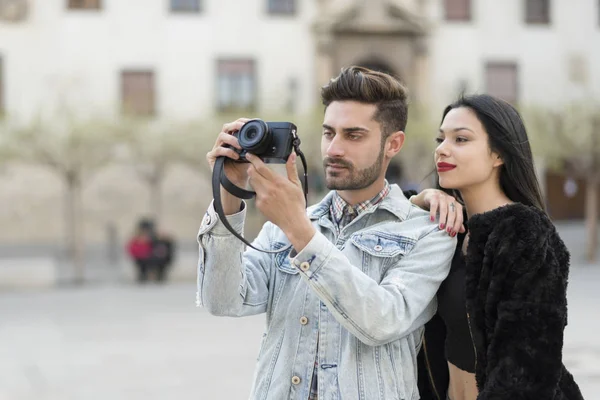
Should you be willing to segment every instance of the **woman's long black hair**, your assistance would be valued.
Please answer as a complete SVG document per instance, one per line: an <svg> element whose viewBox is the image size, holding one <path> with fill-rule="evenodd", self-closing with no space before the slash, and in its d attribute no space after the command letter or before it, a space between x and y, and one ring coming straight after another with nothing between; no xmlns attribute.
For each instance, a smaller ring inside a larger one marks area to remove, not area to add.
<svg viewBox="0 0 600 400"><path fill-rule="evenodd" d="M499 155L503 162L500 172L500 186L509 199L545 211L544 201L541 192L539 183L535 173L533 157L529 140L521 115L513 106L502 100L486 94L461 96L458 100L446 107L443 113L442 121L450 110L461 107L466 107L473 111L487 132L491 151ZM460 195L456 191L452 191L452 195L460 199ZM439 188L439 178L437 183Z"/></svg>

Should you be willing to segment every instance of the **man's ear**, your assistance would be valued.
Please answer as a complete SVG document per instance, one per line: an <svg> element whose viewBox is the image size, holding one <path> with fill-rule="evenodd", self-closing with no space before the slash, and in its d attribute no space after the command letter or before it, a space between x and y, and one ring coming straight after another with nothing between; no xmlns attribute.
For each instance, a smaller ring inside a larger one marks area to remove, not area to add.
<svg viewBox="0 0 600 400"><path fill-rule="evenodd" d="M402 131L396 131L388 136L386 140L386 157L390 158L394 157L401 149L403 146L405 138L405 133Z"/></svg>

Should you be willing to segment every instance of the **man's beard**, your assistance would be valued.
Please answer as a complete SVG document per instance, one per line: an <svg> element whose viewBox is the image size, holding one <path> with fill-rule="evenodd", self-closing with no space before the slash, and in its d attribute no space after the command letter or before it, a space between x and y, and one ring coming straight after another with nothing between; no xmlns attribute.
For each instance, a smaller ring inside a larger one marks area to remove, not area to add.
<svg viewBox="0 0 600 400"><path fill-rule="evenodd" d="M366 188L373 184L379 177L382 170L384 155L383 149L381 149L377 159L372 165L364 169L356 171L354 165L348 161L342 159L338 159L326 157L323 162L325 175L326 185L329 190L358 190ZM343 178L338 178L338 172L327 172L327 164L335 164L339 166L344 167L346 171L342 170L341 173L347 173L347 176Z"/></svg>

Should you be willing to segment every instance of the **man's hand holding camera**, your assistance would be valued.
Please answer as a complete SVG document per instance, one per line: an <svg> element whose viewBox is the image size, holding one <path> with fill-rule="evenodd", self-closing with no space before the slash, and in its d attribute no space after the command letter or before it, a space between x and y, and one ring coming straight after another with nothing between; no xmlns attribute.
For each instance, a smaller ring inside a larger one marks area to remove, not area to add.
<svg viewBox="0 0 600 400"><path fill-rule="evenodd" d="M256 193L256 205L260 212L271 222L278 226L286 235L297 251L301 251L312 238L316 231L306 214L306 207L303 189L296 167L295 162L297 157L295 152L290 153L286 163L287 178L274 172L256 155L249 152L244 152L244 159L250 163L242 162L225 162L225 173L230 181L238 187L246 187L248 180ZM223 156L238 161L243 158L240 154L242 148L235 134L251 119L241 118L233 122L225 124L217 139L213 148L207 155L207 160L212 171L217 157ZM221 200L225 214L230 215L240 211L241 200L221 187Z"/></svg>
<svg viewBox="0 0 600 400"><path fill-rule="evenodd" d="M217 157L224 156L234 160L239 160L240 156L234 149L242 150L237 138L232 135L237 131L250 119L246 118L241 118L233 122L224 124L222 130L219 134L213 148L206 156L211 170L213 170ZM225 165L225 173L232 183L240 187L245 187L248 181L248 173L247 175L248 164L242 163L227 162ZM221 196L223 208L226 215L230 215L239 212L241 203L240 199L232 195L221 187ZM232 146L226 148L224 145Z"/></svg>
<svg viewBox="0 0 600 400"><path fill-rule="evenodd" d="M250 182L256 193L256 206L268 220L279 227L286 235L294 247L298 251L302 250L312 238L316 231L306 214L306 206L302 187L295 163L297 157L296 153L292 153L286 162L287 178L280 175L269 169L258 156L249 153L246 157L251 164L248 170Z"/></svg>

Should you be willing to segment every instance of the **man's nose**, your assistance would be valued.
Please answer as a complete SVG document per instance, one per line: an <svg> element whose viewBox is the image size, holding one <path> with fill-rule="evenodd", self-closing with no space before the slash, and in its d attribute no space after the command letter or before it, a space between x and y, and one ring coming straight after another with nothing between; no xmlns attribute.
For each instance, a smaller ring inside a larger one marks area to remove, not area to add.
<svg viewBox="0 0 600 400"><path fill-rule="evenodd" d="M337 158L342 157L344 154L344 148L338 135L336 135L331 141L328 146L327 149L327 155L328 157Z"/></svg>

